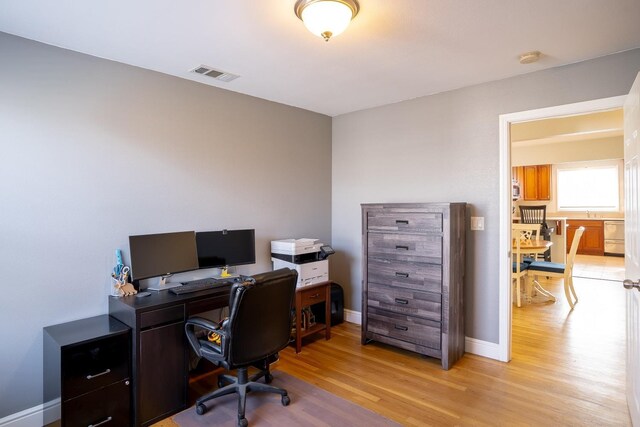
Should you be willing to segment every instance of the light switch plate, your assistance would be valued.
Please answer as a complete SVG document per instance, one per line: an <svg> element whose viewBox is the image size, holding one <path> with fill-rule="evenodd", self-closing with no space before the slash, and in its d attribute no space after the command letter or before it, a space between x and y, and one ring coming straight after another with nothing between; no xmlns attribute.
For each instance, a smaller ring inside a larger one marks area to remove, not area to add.
<svg viewBox="0 0 640 427"><path fill-rule="evenodd" d="M471 217L471 230L474 231L483 231L484 229L484 217Z"/></svg>

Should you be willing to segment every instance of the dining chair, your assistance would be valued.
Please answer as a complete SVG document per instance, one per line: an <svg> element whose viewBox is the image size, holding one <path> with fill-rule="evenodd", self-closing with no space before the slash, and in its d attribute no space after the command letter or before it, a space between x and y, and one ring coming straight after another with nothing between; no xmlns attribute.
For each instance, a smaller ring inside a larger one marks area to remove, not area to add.
<svg viewBox="0 0 640 427"><path fill-rule="evenodd" d="M578 301L576 292L573 285L573 267L578 246L585 228L580 226L576 231L574 237L567 259L566 264L543 261L535 261L528 265L528 269L533 275L533 279L537 281L538 274L550 277L562 278L563 282L565 295L572 310Z"/></svg>
<svg viewBox="0 0 640 427"><path fill-rule="evenodd" d="M549 231L546 222L546 205L519 205L520 215L520 223L525 224L540 224L541 226L540 230L537 235L546 238L548 241ZM551 256L550 249L544 253L538 254L537 258L534 255L534 261L535 259L539 258L546 261L550 261Z"/></svg>
<svg viewBox="0 0 640 427"><path fill-rule="evenodd" d="M523 255L521 248L522 242L530 240L535 236L539 236L540 226L539 224L516 224L512 224L512 239L516 242L512 250L512 281L515 281L516 287L516 301L517 307L521 307L521 297L522 291L521 286L521 282L524 281L526 289L526 277L529 263L523 261ZM527 288L527 296L529 292Z"/></svg>
<svg viewBox="0 0 640 427"><path fill-rule="evenodd" d="M534 238L538 239L541 238L541 224L535 224L514 223L512 226L512 234L513 238L519 237L521 241L526 240L530 240ZM522 261L528 264L536 260L536 254L524 254Z"/></svg>

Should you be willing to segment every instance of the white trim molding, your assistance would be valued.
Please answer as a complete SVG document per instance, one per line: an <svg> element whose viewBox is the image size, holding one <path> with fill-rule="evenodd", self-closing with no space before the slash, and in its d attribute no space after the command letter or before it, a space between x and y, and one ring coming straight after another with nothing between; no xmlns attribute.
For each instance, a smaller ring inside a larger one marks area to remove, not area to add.
<svg viewBox="0 0 640 427"><path fill-rule="evenodd" d="M359 312L347 309L344 309L344 317L345 321L359 325L363 324L362 323L362 317L361 312Z"/></svg>
<svg viewBox="0 0 640 427"><path fill-rule="evenodd" d="M0 420L0 427L41 427L60 419L60 398L50 401L5 417Z"/></svg>
<svg viewBox="0 0 640 427"><path fill-rule="evenodd" d="M499 204L500 208L499 263L499 327L498 360L508 362L511 358L512 297L511 276L511 225L512 219L511 202L511 168L510 125L514 123L575 115L621 108L627 95L619 96L588 101L499 115L499 137L500 185Z"/></svg>

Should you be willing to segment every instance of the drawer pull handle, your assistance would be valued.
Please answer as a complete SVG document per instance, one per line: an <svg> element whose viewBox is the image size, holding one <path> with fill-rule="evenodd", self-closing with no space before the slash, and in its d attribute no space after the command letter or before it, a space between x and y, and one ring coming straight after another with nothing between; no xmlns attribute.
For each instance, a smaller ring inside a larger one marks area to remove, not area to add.
<svg viewBox="0 0 640 427"><path fill-rule="evenodd" d="M112 419L112 417L110 416L108 417L102 421L98 423L94 424L91 424L87 427L97 427L111 421Z"/></svg>
<svg viewBox="0 0 640 427"><path fill-rule="evenodd" d="M314 299L319 297L320 296L317 292L316 294L310 295L309 294L309 298L313 298Z"/></svg>
<svg viewBox="0 0 640 427"><path fill-rule="evenodd" d="M404 299L395 298L395 302L398 304L408 305L406 304L408 304L408 300Z"/></svg>
<svg viewBox="0 0 640 427"><path fill-rule="evenodd" d="M408 225L409 223L409 221L407 220L395 220L396 224Z"/></svg>
<svg viewBox="0 0 640 427"><path fill-rule="evenodd" d="M408 273L397 272L394 274L398 277L407 278L409 277L409 274Z"/></svg>
<svg viewBox="0 0 640 427"><path fill-rule="evenodd" d="M396 245L396 250L407 250L408 252L409 248L408 246L407 246Z"/></svg>
<svg viewBox="0 0 640 427"><path fill-rule="evenodd" d="M394 325L394 327L396 330L407 331L408 331L408 327L404 326L396 325Z"/></svg>
<svg viewBox="0 0 640 427"><path fill-rule="evenodd" d="M90 380L97 377L107 374L111 372L110 369L106 369L106 370L100 373L93 375L88 375L87 374L86 379Z"/></svg>

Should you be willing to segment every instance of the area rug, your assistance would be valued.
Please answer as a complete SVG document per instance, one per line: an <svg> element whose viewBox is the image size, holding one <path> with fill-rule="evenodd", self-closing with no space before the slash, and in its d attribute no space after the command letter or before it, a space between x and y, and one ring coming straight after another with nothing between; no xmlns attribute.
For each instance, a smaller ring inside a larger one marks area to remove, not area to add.
<svg viewBox="0 0 640 427"><path fill-rule="evenodd" d="M288 391L291 401L289 406L282 406L280 396L276 394L266 393L250 393L247 398L245 415L251 427L286 426L398 426L400 425L384 417L303 381L282 372L274 371L273 385L284 388ZM172 421L181 427L216 426L237 426L237 395L232 394L207 402L208 411L201 416L197 415L194 406L173 416Z"/></svg>

